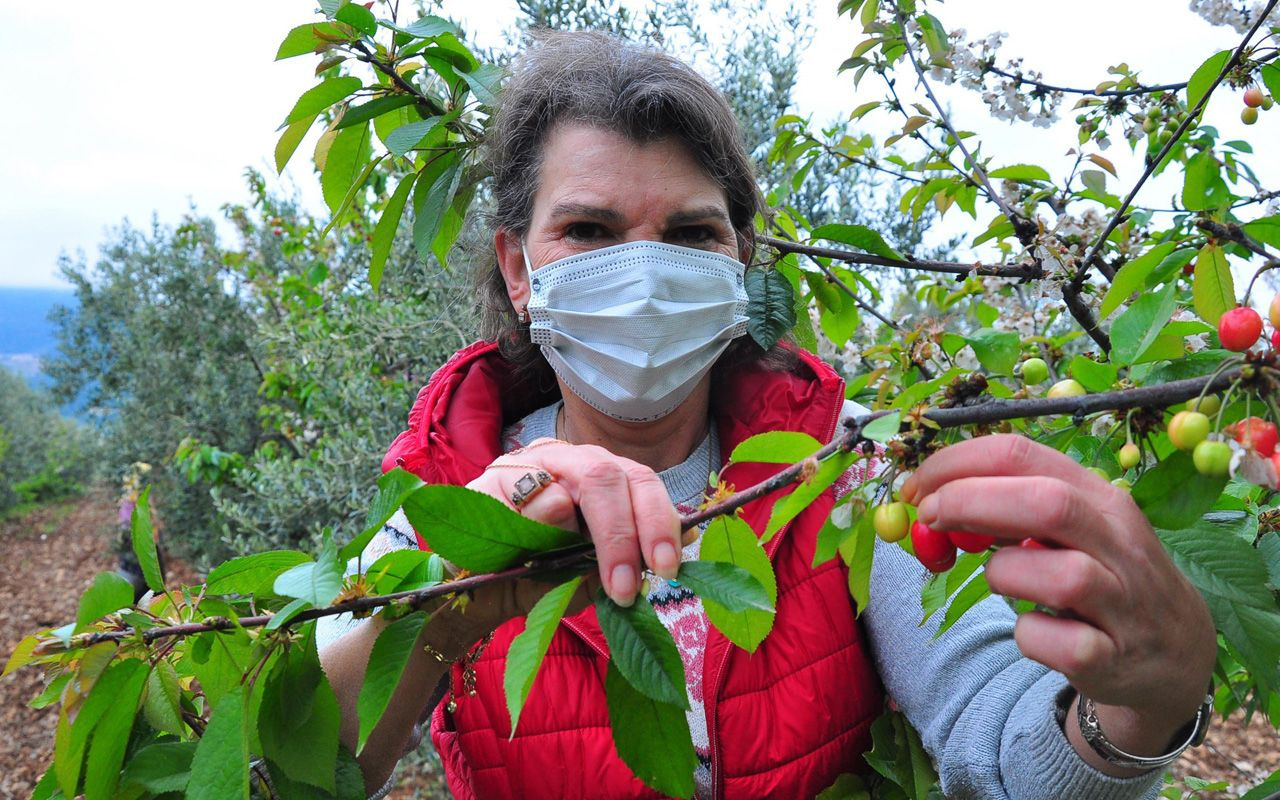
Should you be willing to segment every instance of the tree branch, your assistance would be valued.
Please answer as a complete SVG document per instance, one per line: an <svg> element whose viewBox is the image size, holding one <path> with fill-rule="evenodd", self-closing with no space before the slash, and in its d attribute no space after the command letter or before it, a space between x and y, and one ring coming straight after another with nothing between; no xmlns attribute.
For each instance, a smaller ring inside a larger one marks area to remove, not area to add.
<svg viewBox="0 0 1280 800"><path fill-rule="evenodd" d="M1063 283L1062 292L1063 298L1069 312L1082 328L1090 337L1104 352L1109 354L1111 350L1111 343L1108 335L1102 331L1090 308L1086 305L1081 296L1081 288L1076 286L1074 282Z"/></svg>
<svg viewBox="0 0 1280 800"><path fill-rule="evenodd" d="M1022 279L1033 279L1046 277L1043 271L1037 264L985 265L979 262L966 264L909 258L897 259L866 253L861 253L826 247L796 243L762 234L756 234L755 241L783 252L837 260L849 263L879 266L901 269L966 276L972 275Z"/></svg>
<svg viewBox="0 0 1280 800"><path fill-rule="evenodd" d="M1124 97L1162 92L1179 91L1187 87L1187 82L1173 83L1148 86L1140 85L1134 88L1121 90L1116 89L1099 91L1092 89L1066 87L1050 84L1027 77L1023 74L1010 72L993 66L986 67L984 71L1014 80L1016 84L1025 84L1033 87L1039 92L1058 92L1066 94L1076 94L1103 97Z"/></svg>

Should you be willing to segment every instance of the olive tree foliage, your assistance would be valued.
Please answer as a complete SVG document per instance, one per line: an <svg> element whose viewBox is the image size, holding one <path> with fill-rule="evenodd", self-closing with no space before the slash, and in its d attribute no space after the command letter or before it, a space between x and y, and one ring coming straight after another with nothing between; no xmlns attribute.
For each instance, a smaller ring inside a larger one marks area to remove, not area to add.
<svg viewBox="0 0 1280 800"><path fill-rule="evenodd" d="M34 389L21 376L0 367L0 514L21 505L55 499L79 492L92 477L97 454L91 434L77 423L59 414L47 393Z"/></svg>

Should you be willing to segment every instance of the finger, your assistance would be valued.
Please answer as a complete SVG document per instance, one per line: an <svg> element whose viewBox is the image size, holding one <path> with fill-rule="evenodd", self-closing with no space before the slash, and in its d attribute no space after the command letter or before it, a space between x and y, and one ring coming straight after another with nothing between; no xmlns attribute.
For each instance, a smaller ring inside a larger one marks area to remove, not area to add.
<svg viewBox="0 0 1280 800"><path fill-rule="evenodd" d="M641 552L628 485L628 475L618 460L596 460L581 472L577 501L596 550L601 579L608 595L620 605L628 606L632 604L639 586Z"/></svg>
<svg viewBox="0 0 1280 800"><path fill-rule="evenodd" d="M627 468L628 486L637 534L645 561L652 571L664 579L675 579L679 568L681 541L679 516L660 478L650 469L637 463Z"/></svg>
<svg viewBox="0 0 1280 800"><path fill-rule="evenodd" d="M1119 579L1104 565L1087 553L1072 549L1050 550L1030 550L1018 548L1006 548L993 554L985 566L985 574L992 591L1002 595L1028 600L1055 610L1065 611L1107 631L1117 630L1123 618L1130 610L1122 600L1123 586Z"/></svg>
<svg viewBox="0 0 1280 800"><path fill-rule="evenodd" d="M546 486L517 509L523 516L566 530L579 531L577 510L572 497L567 489L554 482Z"/></svg>
<svg viewBox="0 0 1280 800"><path fill-rule="evenodd" d="M1039 612L1028 612L1019 616L1015 627L1014 638L1021 652L1027 657L1064 674L1070 683L1088 693L1090 678L1105 673L1117 654L1117 646L1104 632L1086 622L1058 617Z"/></svg>
<svg viewBox="0 0 1280 800"><path fill-rule="evenodd" d="M939 486L920 501L917 511L918 519L934 529L972 531L1010 539L1033 537L1094 552L1107 549L1112 526L1102 507L1109 505L1108 496L1120 490L1107 484L1091 487L1086 491L1067 481L1050 476L985 476L958 478Z"/></svg>
<svg viewBox="0 0 1280 800"><path fill-rule="evenodd" d="M967 477L1006 475L1042 475L1056 478L1082 488L1095 488L1106 483L1064 454L1023 436L1012 434L994 434L975 438L949 446L929 456L920 467L902 486L901 495L906 502L918 505L923 498L945 484Z"/></svg>

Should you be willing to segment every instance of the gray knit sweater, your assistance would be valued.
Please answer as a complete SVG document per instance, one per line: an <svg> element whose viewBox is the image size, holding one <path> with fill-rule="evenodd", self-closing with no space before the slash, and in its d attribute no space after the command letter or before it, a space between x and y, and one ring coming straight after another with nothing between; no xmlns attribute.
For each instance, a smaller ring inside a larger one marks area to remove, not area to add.
<svg viewBox="0 0 1280 800"><path fill-rule="evenodd" d="M1015 615L1001 598L991 597L973 607L956 625L934 640L943 612L937 612L924 624L919 591L929 575L917 561L898 546L877 541L868 605L862 616L884 688L916 728L935 761L946 797L992 800L1126 800L1156 797L1160 783L1159 771L1124 780L1106 776L1084 762L1071 746L1056 718L1057 704L1068 702L1072 692L1064 676L1020 655L1013 638ZM704 442L687 461L659 474L678 506L694 488L700 494L708 473L705 450L715 442ZM555 405L539 410L507 430L506 440L526 444L537 438L554 436ZM403 515L399 514L366 551L365 564L390 549L417 545ZM353 624L349 619L321 618L320 642L327 644ZM846 417L867 412L864 408L848 401L843 411Z"/></svg>

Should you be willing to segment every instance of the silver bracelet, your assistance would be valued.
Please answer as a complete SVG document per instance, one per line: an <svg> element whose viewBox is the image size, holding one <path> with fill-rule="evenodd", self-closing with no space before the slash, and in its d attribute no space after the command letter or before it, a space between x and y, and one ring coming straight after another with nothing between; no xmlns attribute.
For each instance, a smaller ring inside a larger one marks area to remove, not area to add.
<svg viewBox="0 0 1280 800"><path fill-rule="evenodd" d="M1188 748L1200 745L1206 737L1213 708L1212 686L1194 719L1176 733L1172 741L1183 741L1164 755L1149 757L1132 755L1120 749L1108 740L1102 730L1097 715L1094 701L1082 693L1078 693L1077 720L1083 738L1099 756L1112 765L1139 770L1150 770L1166 766L1174 761Z"/></svg>

